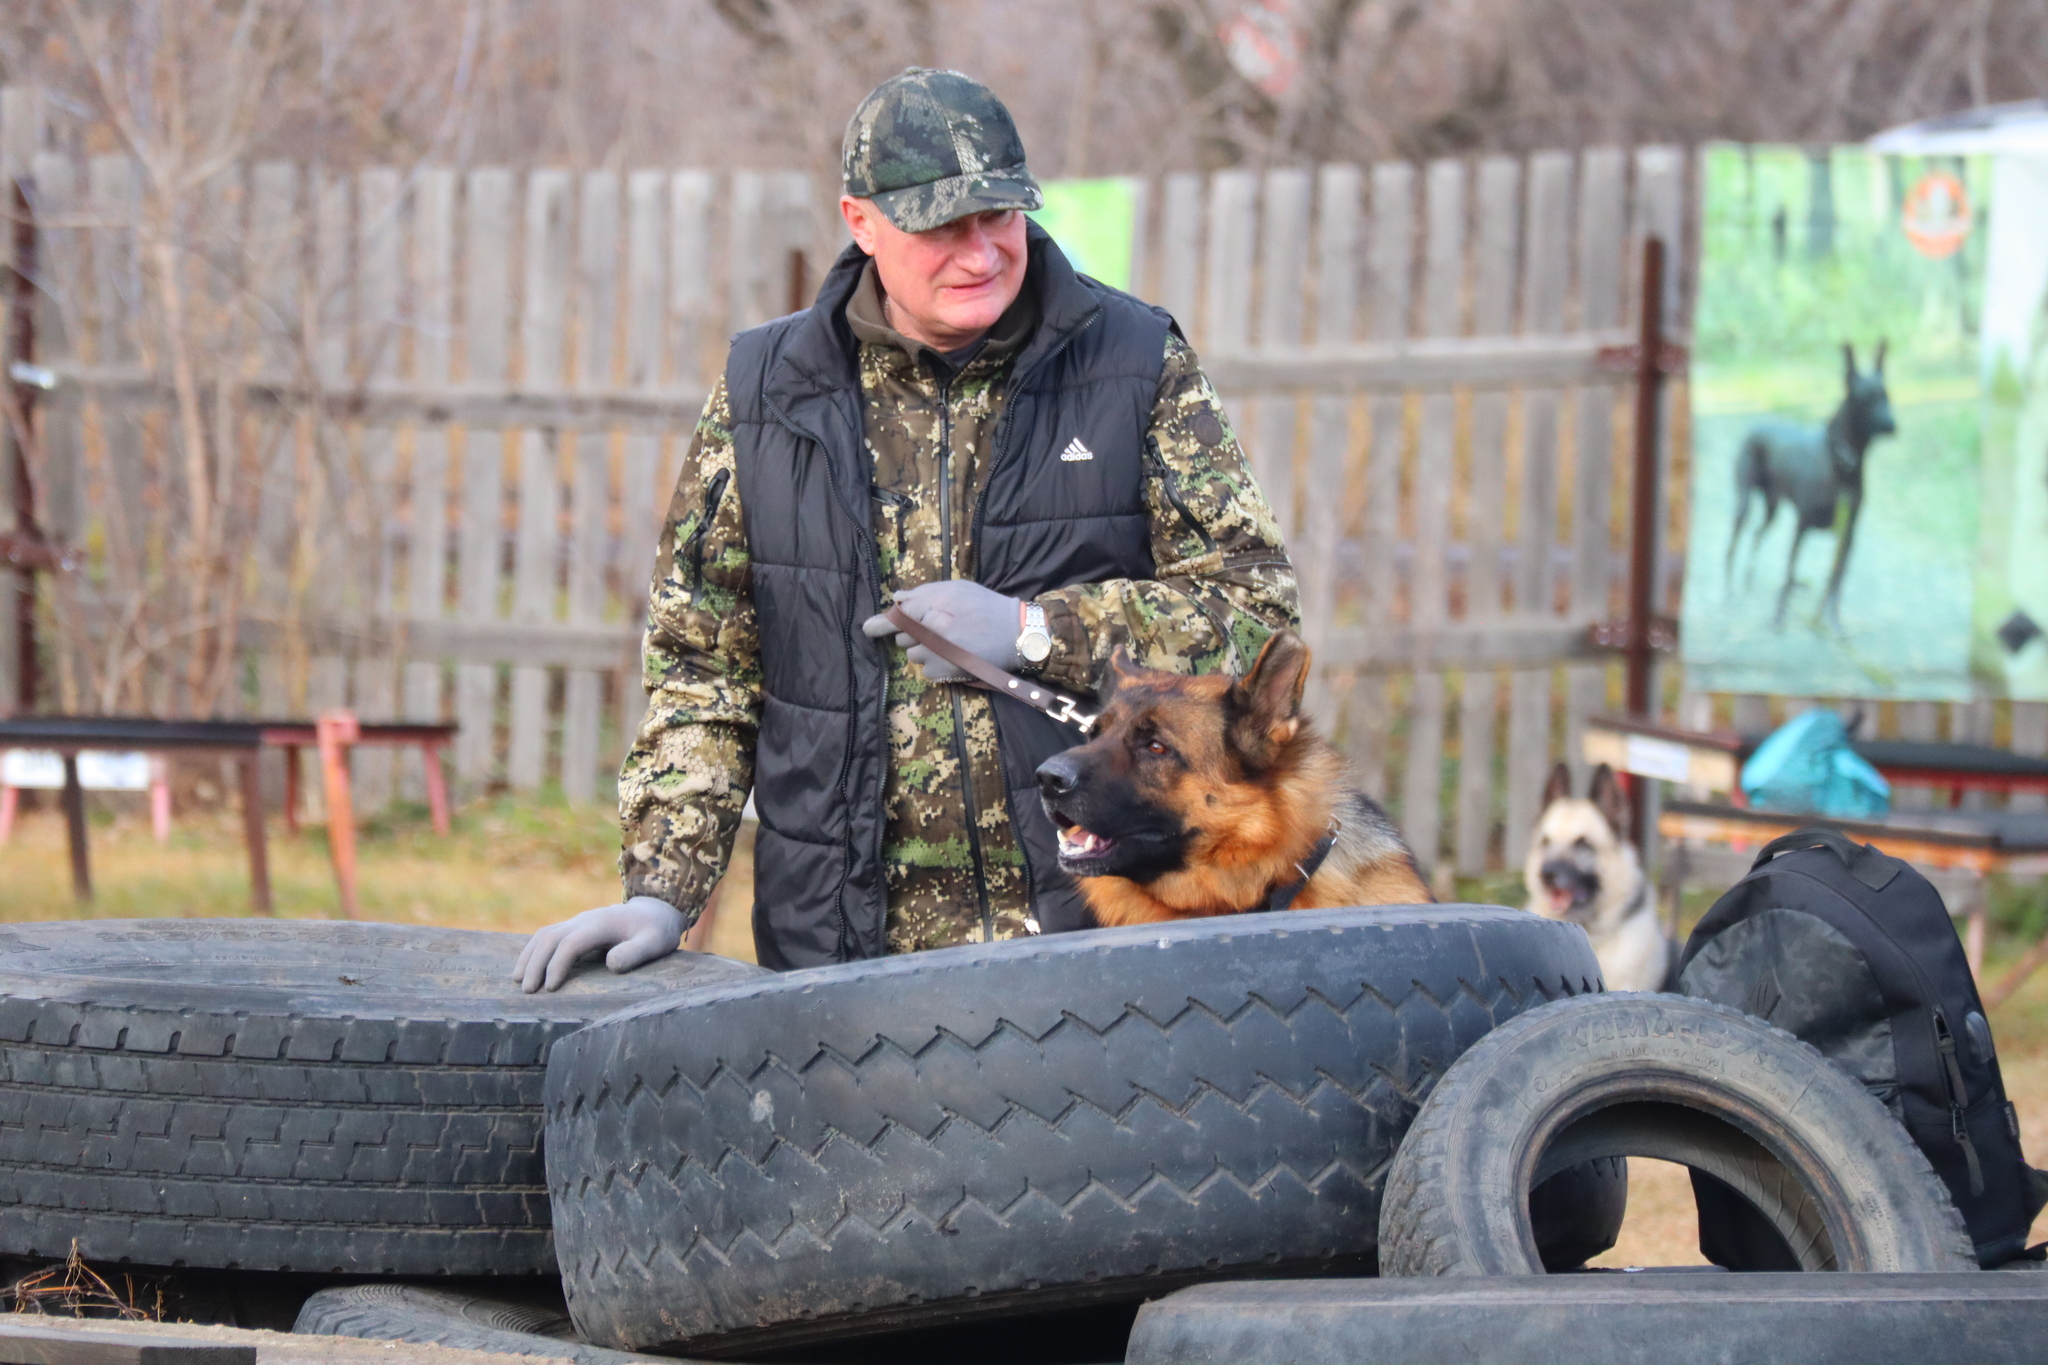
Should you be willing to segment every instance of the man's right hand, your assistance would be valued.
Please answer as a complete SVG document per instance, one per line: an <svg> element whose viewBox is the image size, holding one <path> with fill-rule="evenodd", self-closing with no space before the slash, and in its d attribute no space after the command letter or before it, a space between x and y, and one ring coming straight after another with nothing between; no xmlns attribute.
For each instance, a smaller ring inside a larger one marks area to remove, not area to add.
<svg viewBox="0 0 2048 1365"><path fill-rule="evenodd" d="M569 920L538 930L519 954L513 975L527 993L559 990L578 958L594 950L607 949L606 966L620 975L675 952L688 923L682 913L668 903L650 896L636 896L623 903L586 911Z"/></svg>

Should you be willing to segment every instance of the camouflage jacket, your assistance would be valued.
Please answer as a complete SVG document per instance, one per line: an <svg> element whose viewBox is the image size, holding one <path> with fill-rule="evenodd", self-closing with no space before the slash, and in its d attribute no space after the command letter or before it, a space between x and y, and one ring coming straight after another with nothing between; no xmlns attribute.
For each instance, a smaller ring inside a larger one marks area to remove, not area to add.
<svg viewBox="0 0 2048 1365"><path fill-rule="evenodd" d="M752 779L754 730L759 718L759 641L748 593L748 547L736 485L729 409L722 379L696 428L660 540L643 659L650 709L620 775L625 893L660 897L694 918L722 873ZM1191 348L1170 335L1146 445L1152 454L1144 487L1157 578L1076 585L1039 595L1055 643L1043 675L1057 686L1085 693L1110 649L1120 642L1143 664L1182 672L1242 669L1272 630L1298 623L1295 581L1276 524ZM1021 852L1009 824L988 699L971 687L931 683L892 646L887 713L892 766L886 786L887 945L893 953L1017 936L1034 930ZM972 511L988 474L989 437L1004 402L1009 361L1036 321L1018 305L977 349L949 360L888 329L870 268L846 309L856 339L865 437L873 458L873 524L885 596L940 578L973 575Z"/></svg>

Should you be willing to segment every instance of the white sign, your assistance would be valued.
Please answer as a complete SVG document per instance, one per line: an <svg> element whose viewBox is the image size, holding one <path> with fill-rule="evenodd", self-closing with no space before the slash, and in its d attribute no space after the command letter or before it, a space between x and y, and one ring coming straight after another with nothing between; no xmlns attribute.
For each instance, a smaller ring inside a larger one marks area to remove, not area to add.
<svg viewBox="0 0 2048 1365"><path fill-rule="evenodd" d="M1690 776L1690 752L1687 746L1671 741L1635 734L1626 736L1625 767L1629 773L1675 782L1687 782Z"/></svg>
<svg viewBox="0 0 2048 1365"><path fill-rule="evenodd" d="M144 791L150 787L150 767L148 754L139 752L83 751L78 756L79 780L83 789L103 791ZM57 791L65 786L63 755L52 751L10 749L0 753L0 786Z"/></svg>

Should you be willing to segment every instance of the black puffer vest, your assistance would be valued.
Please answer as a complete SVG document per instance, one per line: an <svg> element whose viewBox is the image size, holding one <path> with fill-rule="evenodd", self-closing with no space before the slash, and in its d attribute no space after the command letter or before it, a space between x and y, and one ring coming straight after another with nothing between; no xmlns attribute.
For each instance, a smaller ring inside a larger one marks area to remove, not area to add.
<svg viewBox="0 0 2048 1365"><path fill-rule="evenodd" d="M726 376L761 646L763 708L756 752L755 939L761 963L782 970L884 955L885 880L881 854L887 762L885 645L861 634L860 623L879 608L879 574L870 521L872 464L864 448L856 343L843 314L867 258L851 246L828 274L812 308L741 334L733 341ZM1142 483L1146 442L1171 321L1163 312L1076 274L1050 237L1031 225L1026 287L1038 291L1040 324L1013 362L1009 392L995 432L993 464L974 524L975 573L991 589L1022 599L1075 583L1154 576ZM1025 856L1036 914L1047 932L1090 924L1073 882L1057 869L1054 832L1037 799L1036 767L1081 737L1017 701L993 697L1009 814ZM1077 437L1094 455L1090 461L1061 461L1059 452Z"/></svg>

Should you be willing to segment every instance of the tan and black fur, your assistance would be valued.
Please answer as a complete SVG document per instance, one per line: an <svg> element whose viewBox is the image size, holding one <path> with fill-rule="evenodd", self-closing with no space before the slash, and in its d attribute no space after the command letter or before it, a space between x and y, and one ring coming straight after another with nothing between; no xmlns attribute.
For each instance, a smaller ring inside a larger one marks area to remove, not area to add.
<svg viewBox="0 0 2048 1365"><path fill-rule="evenodd" d="M1099 924L1113 927L1266 909L1274 892L1302 881L1300 867L1334 828L1335 844L1290 902L1294 909L1430 902L1432 898L1412 856L1381 807L1350 784L1342 757L1317 735L1300 709L1311 653L1297 635L1283 631L1272 636L1245 677L1188 676L1134 667L1120 652L1112 657L1099 696L1103 709L1089 742L1054 756L1038 769L1042 800L1061 837L1060 866L1076 879Z"/></svg>
<svg viewBox="0 0 2048 1365"><path fill-rule="evenodd" d="M1543 810L1524 865L1529 911L1580 925L1587 931L1609 990L1652 991L1663 989L1675 958L1675 947L1659 920L1654 896L1630 834L1628 802L1613 771L1604 763L1594 771L1587 797L1573 797L1569 767L1557 763L1545 787Z"/></svg>

